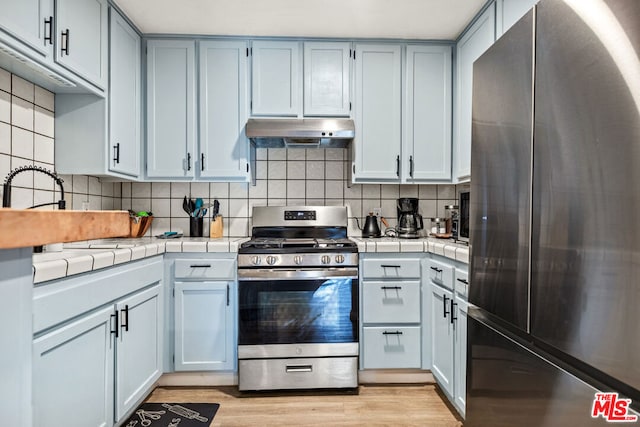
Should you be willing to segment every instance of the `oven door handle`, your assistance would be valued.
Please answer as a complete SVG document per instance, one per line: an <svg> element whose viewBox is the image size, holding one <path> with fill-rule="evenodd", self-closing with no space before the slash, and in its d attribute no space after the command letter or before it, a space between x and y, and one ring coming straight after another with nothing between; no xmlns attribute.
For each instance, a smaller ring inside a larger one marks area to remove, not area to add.
<svg viewBox="0 0 640 427"><path fill-rule="evenodd" d="M344 268L342 269L255 269L238 269L238 278L240 281L263 280L270 280L274 279L287 280L314 279L358 279L358 268Z"/></svg>

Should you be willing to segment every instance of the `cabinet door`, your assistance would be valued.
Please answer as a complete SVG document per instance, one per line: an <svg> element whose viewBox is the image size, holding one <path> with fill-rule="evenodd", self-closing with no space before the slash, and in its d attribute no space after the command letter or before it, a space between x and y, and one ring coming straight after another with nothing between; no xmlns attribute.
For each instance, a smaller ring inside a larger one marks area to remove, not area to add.
<svg viewBox="0 0 640 427"><path fill-rule="evenodd" d="M278 41L253 41L252 46L252 115L281 116L296 116L300 113L301 84L301 69L300 42Z"/></svg>
<svg viewBox="0 0 640 427"><path fill-rule="evenodd" d="M117 422L145 396L162 373L162 347L163 321L161 297L161 285L157 284L118 302L116 306L119 317L119 336L117 340L115 385L116 406L115 415Z"/></svg>
<svg viewBox="0 0 640 427"><path fill-rule="evenodd" d="M351 43L345 42L326 43L322 42L304 42L304 116L350 116L350 87Z"/></svg>
<svg viewBox="0 0 640 427"><path fill-rule="evenodd" d="M56 47L55 60L62 65L100 88L105 89L107 85L108 62L107 45L108 30L107 25L108 4L107 0L56 0Z"/></svg>
<svg viewBox="0 0 640 427"><path fill-rule="evenodd" d="M235 368L235 347L234 343L235 329L234 319L233 288L229 282L175 282L175 371L205 370L231 370Z"/></svg>
<svg viewBox="0 0 640 427"><path fill-rule="evenodd" d="M53 22L51 6L52 0L12 0L12 1L1 1L2 11L0 14L0 28L13 37L28 45L28 46L44 56L48 55L53 41Z"/></svg>
<svg viewBox="0 0 640 427"><path fill-rule="evenodd" d="M115 10L111 8L110 21L110 74L109 97L109 127L110 143L109 170L135 176L139 176L140 166L140 150L141 104L140 100L141 90L140 37L135 31Z"/></svg>
<svg viewBox="0 0 640 427"><path fill-rule="evenodd" d="M80 427L111 427L113 423L113 385L114 345L111 332L111 318L114 312L111 305L35 339L33 345L34 358L33 365L33 398L34 426L43 427L75 426Z"/></svg>
<svg viewBox="0 0 640 427"><path fill-rule="evenodd" d="M401 117L401 47L397 45L380 45L360 44L356 46L355 73L355 125L356 129L354 142L355 168L355 180L371 180L398 181L400 176Z"/></svg>
<svg viewBox="0 0 640 427"><path fill-rule="evenodd" d="M470 178L471 143L473 62L492 45L495 40L495 4L492 4L478 19L459 41L457 46L456 105L454 122L455 130L454 140L455 148L455 161L456 177L463 180Z"/></svg>
<svg viewBox="0 0 640 427"><path fill-rule="evenodd" d="M449 396L453 396L453 347L454 341L453 332L453 325L451 321L451 300L453 296L452 292L432 283L431 286L431 316L432 338L432 373L440 385Z"/></svg>
<svg viewBox="0 0 640 427"><path fill-rule="evenodd" d="M178 41L152 40L147 42L147 177L183 178L194 176L194 153L196 133L195 58L195 45L193 41Z"/></svg>
<svg viewBox="0 0 640 427"><path fill-rule="evenodd" d="M454 403L464 418L466 399L466 364L467 342L467 301L456 296L455 300L454 309L454 372L455 383L454 386Z"/></svg>
<svg viewBox="0 0 640 427"><path fill-rule="evenodd" d="M200 117L200 143L199 176L209 178L219 178L233 180L248 180L248 165L247 156L249 143L244 132L244 128L248 117L248 72L247 43L242 41L201 41L199 46L200 66Z"/></svg>
<svg viewBox="0 0 640 427"><path fill-rule="evenodd" d="M451 48L447 46L407 46L406 92L403 115L404 127L403 144L403 179L408 182L435 180L450 180L451 173Z"/></svg>

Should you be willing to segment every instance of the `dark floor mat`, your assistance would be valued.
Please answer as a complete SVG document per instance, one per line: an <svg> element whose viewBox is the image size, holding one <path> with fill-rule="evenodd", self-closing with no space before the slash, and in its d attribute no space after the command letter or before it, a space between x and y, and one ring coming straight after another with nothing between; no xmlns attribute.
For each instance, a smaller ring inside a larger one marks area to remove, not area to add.
<svg viewBox="0 0 640 427"><path fill-rule="evenodd" d="M209 427L220 405L215 403L144 403L137 408L129 419L122 424L122 427Z"/></svg>

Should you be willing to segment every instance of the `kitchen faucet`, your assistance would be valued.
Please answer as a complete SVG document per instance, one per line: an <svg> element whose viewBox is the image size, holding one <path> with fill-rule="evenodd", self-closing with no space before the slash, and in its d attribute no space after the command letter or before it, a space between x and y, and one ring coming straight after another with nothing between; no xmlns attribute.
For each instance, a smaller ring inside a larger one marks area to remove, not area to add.
<svg viewBox="0 0 640 427"><path fill-rule="evenodd" d="M26 209L31 209L51 205L57 205L59 210L64 210L66 207L66 203L64 197L63 179L59 177L56 173L42 167L36 166L23 166L15 169L10 172L5 179L3 186L3 196L2 207L11 207L11 182L18 173L24 172L29 170L43 173L53 178L60 188L61 196L59 201L57 202L44 203L33 206Z"/></svg>

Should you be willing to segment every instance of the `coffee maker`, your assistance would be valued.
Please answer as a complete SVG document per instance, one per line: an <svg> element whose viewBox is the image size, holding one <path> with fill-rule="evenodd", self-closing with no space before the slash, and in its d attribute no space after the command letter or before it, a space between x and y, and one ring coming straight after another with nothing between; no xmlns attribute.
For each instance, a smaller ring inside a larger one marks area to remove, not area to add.
<svg viewBox="0 0 640 427"><path fill-rule="evenodd" d="M418 231L423 229L423 218L418 212L418 198L401 198L397 200L397 206L398 222L396 230L397 230L397 238L419 238Z"/></svg>

